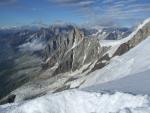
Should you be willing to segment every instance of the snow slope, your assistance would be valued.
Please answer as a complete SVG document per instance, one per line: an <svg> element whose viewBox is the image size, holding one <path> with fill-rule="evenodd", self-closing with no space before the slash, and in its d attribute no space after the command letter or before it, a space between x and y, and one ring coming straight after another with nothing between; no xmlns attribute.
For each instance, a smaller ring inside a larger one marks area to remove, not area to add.
<svg viewBox="0 0 150 113"><path fill-rule="evenodd" d="M121 44L125 43L130 40L137 34L139 30L143 28L144 26L150 22L150 18L147 19L137 27L134 31L135 32L133 32L127 37L120 40L100 40L100 45L103 47L112 47L110 49L106 54L108 53L109 57L113 57L112 56L120 46Z"/></svg>
<svg viewBox="0 0 150 113"><path fill-rule="evenodd" d="M104 94L87 92L76 90L72 90L68 91L65 91L60 93L54 94L49 94L45 96L32 100L21 103L17 103L10 105L7 104L7 105L0 106L0 113L149 113L150 111L150 103L149 99L150 99L148 96L142 96L138 95L136 96L128 94L121 93L117 92L113 94Z"/></svg>
<svg viewBox="0 0 150 113"><path fill-rule="evenodd" d="M122 78L129 75L134 75L132 74L143 72L149 70L150 70L150 49L149 51L150 45L150 37L149 37L143 41L138 45L123 55L121 56L116 57L111 60L110 64L109 64L105 67L103 69L97 70L91 73L88 77L86 81L81 87L81 88L89 86L106 82L117 79Z"/></svg>
<svg viewBox="0 0 150 113"><path fill-rule="evenodd" d="M103 92L108 91L113 93L114 92L119 91L129 93L135 94L150 95L150 70L143 72L134 74L120 79L108 82L103 84L99 84L85 88L84 90L86 91L95 92Z"/></svg>

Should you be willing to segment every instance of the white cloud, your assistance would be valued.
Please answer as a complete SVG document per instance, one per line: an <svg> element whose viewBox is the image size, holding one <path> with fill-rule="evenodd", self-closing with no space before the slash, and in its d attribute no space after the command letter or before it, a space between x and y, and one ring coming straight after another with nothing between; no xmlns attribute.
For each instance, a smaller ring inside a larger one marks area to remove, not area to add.
<svg viewBox="0 0 150 113"><path fill-rule="evenodd" d="M112 25L113 25L120 21L137 20L142 20L149 16L150 16L150 4L136 2L139 0L55 0L55 3L64 5L69 7L76 6L77 6L76 10L76 14L82 18L86 19L86 21L85 22L98 24L105 25L111 24ZM107 22L108 24L106 24Z"/></svg>
<svg viewBox="0 0 150 113"><path fill-rule="evenodd" d="M46 44L43 42L39 40L35 40L37 39L34 40L30 42L25 43L19 46L20 50L23 51L36 51L44 49Z"/></svg>
<svg viewBox="0 0 150 113"><path fill-rule="evenodd" d="M96 9L95 6L92 8L91 7L91 12L93 11L92 15L89 15L92 13L87 13L87 15L90 19L91 17L93 18L89 21L94 21L99 22L103 24L104 23L108 23L106 22L113 24L111 23L116 23L120 21L126 21L133 20L131 21L137 20L135 21L140 21L144 19L149 16L150 16L150 4L142 3L138 3L137 0L119 0L121 1L115 0L104 0L104 1L97 3ZM94 14L96 15L93 15Z"/></svg>
<svg viewBox="0 0 150 113"><path fill-rule="evenodd" d="M56 3L61 5L70 6L75 6L82 7L89 6L95 3L97 0L54 0L56 1L48 0L51 2Z"/></svg>
<svg viewBox="0 0 150 113"><path fill-rule="evenodd" d="M116 0L103 0L102 3L105 4L111 3L115 1Z"/></svg>

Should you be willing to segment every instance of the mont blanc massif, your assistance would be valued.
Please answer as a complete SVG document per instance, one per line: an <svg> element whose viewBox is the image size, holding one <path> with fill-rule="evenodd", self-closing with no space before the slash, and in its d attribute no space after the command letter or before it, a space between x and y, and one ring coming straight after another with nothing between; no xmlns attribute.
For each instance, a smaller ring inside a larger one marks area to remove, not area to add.
<svg viewBox="0 0 150 113"><path fill-rule="evenodd" d="M107 27L102 26L96 27L84 27L72 24L53 24L47 27L45 26L40 27L34 26L24 26L18 27L0 28L0 113L150 113L150 18L148 18L140 22L135 26L130 28L126 27L119 27L115 26Z"/></svg>

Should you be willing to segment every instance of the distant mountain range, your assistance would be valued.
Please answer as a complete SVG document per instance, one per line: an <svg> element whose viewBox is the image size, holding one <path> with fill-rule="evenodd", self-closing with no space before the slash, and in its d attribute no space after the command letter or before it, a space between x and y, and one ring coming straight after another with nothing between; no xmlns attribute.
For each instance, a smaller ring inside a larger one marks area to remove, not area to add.
<svg viewBox="0 0 150 113"><path fill-rule="evenodd" d="M79 28L76 26L69 25L63 26L51 26L47 28L35 29L19 29L12 30L6 29L0 30L0 98L1 98L0 102L1 104L9 102L28 100L44 95L48 92L54 93L62 91L68 89L77 88L90 85L94 85L87 82L92 78L92 74L99 70L103 69L110 64L112 59L116 56L122 55L140 43L146 38L150 35L150 21L146 21L142 24L131 34L132 30L127 28L109 28L93 29ZM95 83L97 82L93 80Z"/></svg>

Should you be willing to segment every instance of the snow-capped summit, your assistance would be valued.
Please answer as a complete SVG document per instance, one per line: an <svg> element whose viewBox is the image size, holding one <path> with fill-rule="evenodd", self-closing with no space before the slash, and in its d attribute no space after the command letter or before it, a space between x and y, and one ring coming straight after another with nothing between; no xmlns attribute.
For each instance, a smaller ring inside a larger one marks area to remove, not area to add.
<svg viewBox="0 0 150 113"><path fill-rule="evenodd" d="M113 27L109 28L100 28L96 30L98 31L94 34L92 34L92 36L97 38L101 40L117 40L122 39L126 37L131 33L131 29L127 28L121 28L117 27L119 28Z"/></svg>

